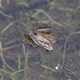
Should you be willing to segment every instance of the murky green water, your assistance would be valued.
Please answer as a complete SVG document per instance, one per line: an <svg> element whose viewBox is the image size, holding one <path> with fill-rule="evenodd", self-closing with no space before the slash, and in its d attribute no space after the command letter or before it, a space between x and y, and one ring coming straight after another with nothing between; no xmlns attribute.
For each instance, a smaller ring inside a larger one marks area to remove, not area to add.
<svg viewBox="0 0 80 80"><path fill-rule="evenodd" d="M0 0L0 80L79 80L80 78L80 35L80 1L78 0L35 0L34 1L28 0ZM23 40L25 40L24 35L25 33L26 32L27 35L29 32L29 31L33 31L37 28L39 28L40 27L36 25L36 21L38 22L41 27L50 26L51 26L51 31L50 31L53 36L57 37L58 41L54 44L53 43L53 48L55 48L51 51L47 51L43 48L37 47L34 45L30 45L27 39L25 43L23 43ZM29 16L31 16L35 18L36 20L37 21L31 20ZM24 32L23 30L25 30L26 31Z"/></svg>

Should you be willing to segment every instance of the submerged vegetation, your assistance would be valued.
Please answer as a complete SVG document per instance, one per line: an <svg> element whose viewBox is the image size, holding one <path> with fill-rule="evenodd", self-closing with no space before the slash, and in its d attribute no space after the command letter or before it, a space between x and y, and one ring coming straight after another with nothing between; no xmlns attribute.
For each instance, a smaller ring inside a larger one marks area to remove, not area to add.
<svg viewBox="0 0 80 80"><path fill-rule="evenodd" d="M11 0L11 2L8 0L6 0L6 6L4 5L5 1L3 3L2 0L1 0L0 7L0 80L80 80L80 0L59 0L45 0L41 2L39 1L17 0ZM36 47L37 46L31 45L29 44L27 40L24 42L22 41L25 41L24 35L30 32L30 31L34 31L35 29L41 27L39 26L44 27L51 26L51 33L58 38L58 42L53 45L53 51L45 51L44 49ZM35 21L32 19L29 18L32 17L36 19L36 21ZM40 26L35 24L38 22L39 22Z"/></svg>

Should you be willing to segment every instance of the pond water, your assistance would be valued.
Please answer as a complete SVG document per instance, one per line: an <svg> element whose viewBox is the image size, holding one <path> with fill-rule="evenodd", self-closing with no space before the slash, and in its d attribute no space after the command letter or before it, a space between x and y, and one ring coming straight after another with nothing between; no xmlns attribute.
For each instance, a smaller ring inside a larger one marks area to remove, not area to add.
<svg viewBox="0 0 80 80"><path fill-rule="evenodd" d="M29 0L0 0L0 79L3 80L80 80L80 22L80 0L56 0L33 0L35 1ZM40 27L45 29L47 26L51 27L50 31L51 35L55 36L57 38L57 42L53 44L50 44L53 46L53 50L49 51L46 51L43 47L32 44L24 37L25 34L28 35L30 31L34 31ZM32 17L35 19L30 19L30 17Z"/></svg>

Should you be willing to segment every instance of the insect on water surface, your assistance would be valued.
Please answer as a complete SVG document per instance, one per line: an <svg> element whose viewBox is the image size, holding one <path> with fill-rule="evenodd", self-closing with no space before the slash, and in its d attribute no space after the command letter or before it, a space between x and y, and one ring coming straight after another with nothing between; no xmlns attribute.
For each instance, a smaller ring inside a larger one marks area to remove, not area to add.
<svg viewBox="0 0 80 80"><path fill-rule="evenodd" d="M36 19L32 17L29 18L33 20L37 23L36 24L39 28L33 31L31 31L26 35L25 33L24 37L29 41L32 43L34 43L36 46L41 47L49 51L52 50L53 50L53 48L52 44L56 43L57 42L57 38L51 35L49 29L50 31L51 27L41 27Z"/></svg>
<svg viewBox="0 0 80 80"><path fill-rule="evenodd" d="M45 49L49 51L52 50L53 50L53 48L52 44L56 43L57 42L57 38L52 36L49 31L50 27L46 27L42 28L39 28L33 31L30 31L27 36L26 34L24 37L28 39L30 41L36 45Z"/></svg>

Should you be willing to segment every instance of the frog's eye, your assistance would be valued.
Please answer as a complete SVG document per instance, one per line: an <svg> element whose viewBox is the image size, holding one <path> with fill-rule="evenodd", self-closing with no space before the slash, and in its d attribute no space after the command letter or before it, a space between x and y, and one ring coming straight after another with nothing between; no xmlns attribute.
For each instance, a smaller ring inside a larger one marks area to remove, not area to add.
<svg viewBox="0 0 80 80"><path fill-rule="evenodd" d="M34 31L34 35L37 35L36 31L35 33Z"/></svg>

